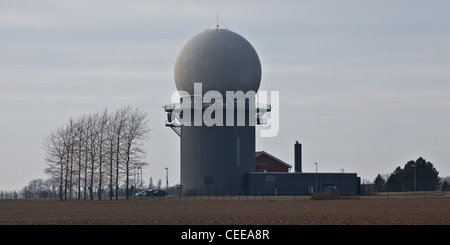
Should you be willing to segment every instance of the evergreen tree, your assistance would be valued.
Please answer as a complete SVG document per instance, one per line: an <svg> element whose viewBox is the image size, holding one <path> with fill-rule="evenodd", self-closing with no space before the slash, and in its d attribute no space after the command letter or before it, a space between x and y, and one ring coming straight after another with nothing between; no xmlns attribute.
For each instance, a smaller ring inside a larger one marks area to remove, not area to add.
<svg viewBox="0 0 450 245"><path fill-rule="evenodd" d="M447 181L444 181L444 182L441 189L442 191L446 191L449 190L449 185Z"/></svg>
<svg viewBox="0 0 450 245"><path fill-rule="evenodd" d="M376 191L380 192L385 191L385 187L386 181L382 178L380 174L378 174L374 180L375 191Z"/></svg>
<svg viewBox="0 0 450 245"><path fill-rule="evenodd" d="M152 177L150 177L148 188L150 190L154 188Z"/></svg>
<svg viewBox="0 0 450 245"><path fill-rule="evenodd" d="M424 158L420 157L416 161L412 161L412 160L405 164L404 169L402 169L399 165L389 177L386 183L388 191L429 191L438 190L440 178L438 177L439 173L434 167L432 163L425 160Z"/></svg>
<svg viewBox="0 0 450 245"><path fill-rule="evenodd" d="M399 165L390 176L386 182L386 191L402 191L404 177L403 170Z"/></svg>

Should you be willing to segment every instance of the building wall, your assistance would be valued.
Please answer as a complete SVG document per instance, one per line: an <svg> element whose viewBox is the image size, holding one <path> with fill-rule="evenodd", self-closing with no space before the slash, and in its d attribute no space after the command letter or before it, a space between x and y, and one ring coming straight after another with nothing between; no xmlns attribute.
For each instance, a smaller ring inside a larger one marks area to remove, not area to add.
<svg viewBox="0 0 450 245"><path fill-rule="evenodd" d="M245 126L237 126L237 116L233 117L235 126L206 126L203 121L201 126L181 126L180 148L181 172L181 182L183 193L188 194L206 194L214 192L219 192L225 194L233 193L238 194L244 194L246 189L246 174L255 171L255 126L249 126L248 119ZM223 120L223 125L226 125L227 115L224 111ZM250 112L246 108L245 113L247 119ZM191 125L194 125L195 119L193 115ZM234 113L237 114L237 109L234 109Z"/></svg>
<svg viewBox="0 0 450 245"><path fill-rule="evenodd" d="M316 173L270 173L254 172L247 174L247 190L248 194L274 195L276 193L279 195L306 195L318 192L323 192L328 193L333 192L342 195L354 195L359 194L360 185L359 184L360 178L358 178L356 173L318 173L316 176ZM316 186L316 178L317 180L317 189Z"/></svg>
<svg viewBox="0 0 450 245"><path fill-rule="evenodd" d="M289 172L289 168L285 165L274 159L264 154L261 154L255 158L255 171L258 172Z"/></svg>

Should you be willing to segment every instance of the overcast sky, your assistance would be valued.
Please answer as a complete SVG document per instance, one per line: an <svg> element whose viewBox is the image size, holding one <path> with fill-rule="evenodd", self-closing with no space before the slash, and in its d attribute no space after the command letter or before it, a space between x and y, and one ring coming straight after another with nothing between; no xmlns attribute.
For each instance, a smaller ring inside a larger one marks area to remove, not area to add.
<svg viewBox="0 0 450 245"><path fill-rule="evenodd" d="M214 29L217 12L227 28L245 37L257 51L262 64L261 91L280 91L280 130L276 137L256 139L256 150L264 150L293 166L295 139L303 144L303 172L314 172L317 161L319 172L353 172L363 179L372 180L379 174L392 173L395 168L420 157L432 162L442 177L450 176L450 1L388 0L242 1L172 1L124 0L120 1L0 0L0 190L20 190L32 179L48 177L42 172L46 166L41 142L51 131L66 124L70 118L108 108L112 110L128 105L141 108L149 114L151 131L146 147L149 165L144 171L144 182L152 177L155 184L159 178L165 183L165 167L169 168L169 185L180 182L179 137L163 124L166 118L162 105L170 103L170 98L176 90L173 73L175 59L184 44L192 37L210 27Z"/></svg>

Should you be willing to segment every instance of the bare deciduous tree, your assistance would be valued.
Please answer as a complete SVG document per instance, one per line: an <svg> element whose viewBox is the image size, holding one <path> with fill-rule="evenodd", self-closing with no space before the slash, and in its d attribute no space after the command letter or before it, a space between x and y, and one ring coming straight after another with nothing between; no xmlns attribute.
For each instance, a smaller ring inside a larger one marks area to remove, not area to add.
<svg viewBox="0 0 450 245"><path fill-rule="evenodd" d="M44 170L45 173L50 175L52 179L58 179L59 185L59 199L62 200L63 198L63 187L64 181L63 181L65 165L66 153L66 149L65 149L63 137L64 138L63 129L59 128L54 131L44 139L43 146L44 150L46 151L46 155L45 159L49 166Z"/></svg>
<svg viewBox="0 0 450 245"><path fill-rule="evenodd" d="M128 201L129 195L129 178L130 172L136 168L142 167L147 164L143 160L145 157L145 152L142 147L144 143L147 138L149 130L148 125L147 114L138 109L134 109L130 107L125 108L127 112L127 120L124 129L123 146L123 150L121 153L124 163L126 178L125 182L126 186L126 198Z"/></svg>
<svg viewBox="0 0 450 245"><path fill-rule="evenodd" d="M104 147L105 145L107 133L106 134L107 130L108 121L109 117L107 109L105 109L102 114L99 118L98 123L98 142L97 147L99 152L98 153L98 199L101 200L102 195L102 191L103 169L102 170L105 154Z"/></svg>
<svg viewBox="0 0 450 245"><path fill-rule="evenodd" d="M118 189L123 179L125 187L127 200L129 195L130 172L148 164L144 162L145 154L144 145L148 137L149 132L147 114L140 110L129 106L112 113L106 109L100 113L86 114L75 120L70 118L68 124L53 131L44 139L43 144L47 166L45 173L49 175L51 179L58 180L58 188L60 201L72 198L72 191L75 187L79 201L83 190L85 201L88 193L90 201L94 199L94 189L97 189L98 199L101 200L105 177L107 177L110 201L115 191L116 199L118 199Z"/></svg>

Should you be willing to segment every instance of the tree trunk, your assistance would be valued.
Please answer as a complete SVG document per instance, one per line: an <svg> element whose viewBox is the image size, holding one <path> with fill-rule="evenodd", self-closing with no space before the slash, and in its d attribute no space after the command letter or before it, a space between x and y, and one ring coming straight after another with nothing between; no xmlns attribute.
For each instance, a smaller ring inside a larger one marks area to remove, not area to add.
<svg viewBox="0 0 450 245"><path fill-rule="evenodd" d="M111 145L110 156L110 164L109 181L109 199L112 200L113 192L113 154L114 156L113 152L112 147L113 149L113 145Z"/></svg>
<svg viewBox="0 0 450 245"><path fill-rule="evenodd" d="M63 192L63 175L64 171L63 166L63 162L61 161L60 179L60 185L59 192L60 200L63 200L62 194Z"/></svg>
<svg viewBox="0 0 450 245"><path fill-rule="evenodd" d="M78 148L78 186L77 191L78 195L77 198L80 202L81 198L81 160L82 162L81 156L81 142L80 144ZM81 139L80 137L80 143L81 141Z"/></svg>

